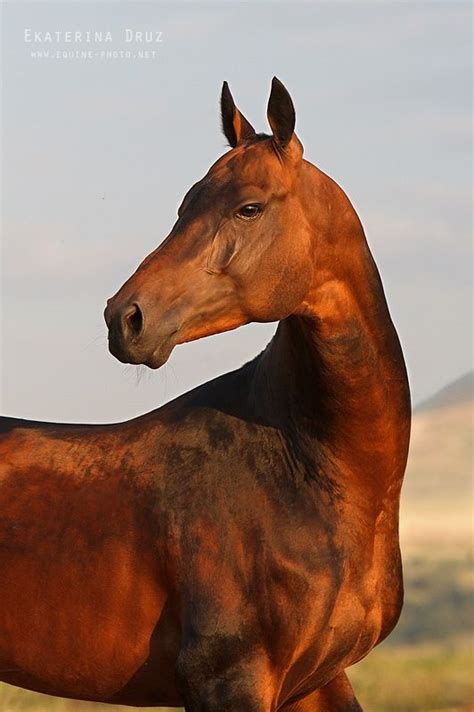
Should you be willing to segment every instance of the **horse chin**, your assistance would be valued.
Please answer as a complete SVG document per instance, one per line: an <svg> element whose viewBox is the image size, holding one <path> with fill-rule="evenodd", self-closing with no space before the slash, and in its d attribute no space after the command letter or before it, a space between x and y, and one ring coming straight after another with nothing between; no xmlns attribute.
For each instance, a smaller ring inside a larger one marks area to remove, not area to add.
<svg viewBox="0 0 474 712"><path fill-rule="evenodd" d="M172 339L169 339L164 342L160 344L153 352L143 363L148 367L153 370L157 370L167 362L174 348L176 342Z"/></svg>

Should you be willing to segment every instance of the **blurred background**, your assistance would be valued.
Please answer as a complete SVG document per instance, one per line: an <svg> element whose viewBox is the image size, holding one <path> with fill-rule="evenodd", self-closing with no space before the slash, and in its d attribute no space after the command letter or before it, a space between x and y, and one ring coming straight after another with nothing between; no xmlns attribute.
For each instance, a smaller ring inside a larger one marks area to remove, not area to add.
<svg viewBox="0 0 474 712"><path fill-rule="evenodd" d="M184 193L226 149L219 125L219 97L222 80L227 79L238 105L259 131L267 130L265 115L271 78L275 73L292 93L297 113L297 130L307 157L344 187L359 213L383 279L408 364L415 410L411 451L402 505L401 524L407 600L399 625L389 639L350 672L357 693L367 712L473 709L472 637L473 605L472 494L472 266L471 4L462 2L111 2L63 2L3 3L2 8L2 131L1 414L51 421L106 422L125 420L154 408L203 381L238 366L258 353L273 335L275 324L254 325L177 348L168 364L158 372L122 366L108 354L102 314L105 302L169 231ZM49 698L1 685L0 710L98 711L102 706Z"/></svg>

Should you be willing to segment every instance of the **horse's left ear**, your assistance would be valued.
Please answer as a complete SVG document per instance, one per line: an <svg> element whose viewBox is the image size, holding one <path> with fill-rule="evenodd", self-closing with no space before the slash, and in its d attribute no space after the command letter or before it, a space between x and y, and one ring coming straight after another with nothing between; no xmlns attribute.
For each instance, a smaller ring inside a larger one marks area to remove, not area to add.
<svg viewBox="0 0 474 712"><path fill-rule="evenodd" d="M227 82L224 80L221 96L221 107L222 125L223 131L231 147L235 147L240 141L255 137L255 131L253 127L238 109L235 104Z"/></svg>
<svg viewBox="0 0 474 712"><path fill-rule="evenodd" d="M273 138L277 148L284 150L289 143L293 135L295 126L295 112L292 100L287 90L281 81L277 77L273 77L267 112L267 117L273 133Z"/></svg>

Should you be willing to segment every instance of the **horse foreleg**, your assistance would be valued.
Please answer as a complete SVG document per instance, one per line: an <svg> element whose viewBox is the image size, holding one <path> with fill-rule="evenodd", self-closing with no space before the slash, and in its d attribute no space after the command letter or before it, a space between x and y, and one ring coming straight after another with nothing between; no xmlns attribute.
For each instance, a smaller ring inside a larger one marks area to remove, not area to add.
<svg viewBox="0 0 474 712"><path fill-rule="evenodd" d="M183 699L185 712L271 712L274 695L272 681L266 672L264 660L250 658L245 661L238 661L225 665L225 650L221 655L214 657L202 656L202 646L198 648L188 648L180 653L176 669L177 683Z"/></svg>
<svg viewBox="0 0 474 712"><path fill-rule="evenodd" d="M342 672L335 678L331 682L302 699L288 705L281 707L281 712L363 712L356 698L350 682L345 672Z"/></svg>

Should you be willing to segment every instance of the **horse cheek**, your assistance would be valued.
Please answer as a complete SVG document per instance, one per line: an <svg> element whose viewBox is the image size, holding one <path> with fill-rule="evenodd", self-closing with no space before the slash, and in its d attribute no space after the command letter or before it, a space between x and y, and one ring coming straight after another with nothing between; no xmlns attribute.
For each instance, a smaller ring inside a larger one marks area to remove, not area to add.
<svg viewBox="0 0 474 712"><path fill-rule="evenodd" d="M237 250L237 236L231 233L221 234L218 233L214 238L208 258L206 269L211 273L218 273L224 271L229 265Z"/></svg>
<svg viewBox="0 0 474 712"><path fill-rule="evenodd" d="M310 288L312 280L312 266L310 262L302 269L301 265L294 265L290 261L278 264L272 261L260 266L259 273L246 291L246 304L253 320L264 322L278 321L287 318L302 302Z"/></svg>

